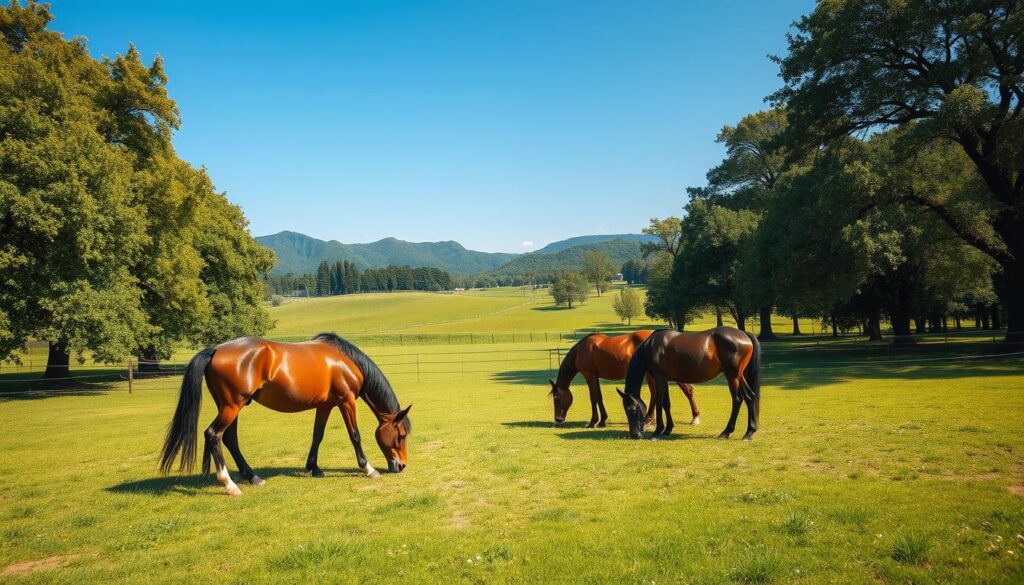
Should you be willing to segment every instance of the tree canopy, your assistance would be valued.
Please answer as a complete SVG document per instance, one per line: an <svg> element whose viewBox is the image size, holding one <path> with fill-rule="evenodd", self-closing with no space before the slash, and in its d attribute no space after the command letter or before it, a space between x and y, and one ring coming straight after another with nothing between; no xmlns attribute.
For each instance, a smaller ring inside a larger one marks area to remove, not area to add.
<svg viewBox="0 0 1024 585"><path fill-rule="evenodd" d="M30 339L47 340L52 350L48 375L66 375L67 356L90 352L98 361L120 361L133 354L165 358L176 343L204 344L243 334L262 334L271 326L263 307L260 274L272 266L273 254L254 243L242 212L217 191L205 173L176 157L170 138L181 122L177 108L166 92L167 79L159 56L146 66L135 46L115 58L98 61L90 57L83 38L68 40L46 28L52 17L48 6L31 1L23 6L16 2L0 9L0 190L0 275L0 357L9 358Z"/></svg>

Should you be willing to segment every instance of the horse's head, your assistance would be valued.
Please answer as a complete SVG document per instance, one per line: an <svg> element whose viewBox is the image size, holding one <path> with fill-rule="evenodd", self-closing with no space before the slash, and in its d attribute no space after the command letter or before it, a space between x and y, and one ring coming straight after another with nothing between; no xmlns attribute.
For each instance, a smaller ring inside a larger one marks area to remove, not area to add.
<svg viewBox="0 0 1024 585"><path fill-rule="evenodd" d="M549 395L553 397L554 409L554 420L556 424L560 424L566 419L568 411L573 401L573 396L568 388L559 388L554 381L549 380L552 389Z"/></svg>
<svg viewBox="0 0 1024 585"><path fill-rule="evenodd" d="M389 472L401 472L407 466L407 439L411 429L411 423L408 417L408 413L411 408L411 404L393 416L389 414L379 416L380 423L375 433L377 442L388 463Z"/></svg>
<svg viewBox="0 0 1024 585"><path fill-rule="evenodd" d="M625 393L616 387L616 390L622 399L629 428L630 437L634 439L640 439L642 435L647 408L645 403L639 398Z"/></svg>

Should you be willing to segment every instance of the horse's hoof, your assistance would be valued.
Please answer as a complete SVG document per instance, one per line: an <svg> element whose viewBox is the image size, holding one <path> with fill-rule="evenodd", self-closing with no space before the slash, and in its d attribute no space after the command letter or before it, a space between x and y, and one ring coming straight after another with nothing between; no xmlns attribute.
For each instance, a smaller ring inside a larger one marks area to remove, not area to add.
<svg viewBox="0 0 1024 585"><path fill-rule="evenodd" d="M741 439L746 442L751 442L753 438L753 436L751 435L743 435L745 436Z"/></svg>
<svg viewBox="0 0 1024 585"><path fill-rule="evenodd" d="M325 477L324 472L318 467L312 469L306 468L303 474L304 476L316 478L321 478Z"/></svg>
<svg viewBox="0 0 1024 585"><path fill-rule="evenodd" d="M266 481L262 478L258 476L254 475L253 477L249 479L249 483L253 486L257 487L261 487L265 485Z"/></svg>
<svg viewBox="0 0 1024 585"><path fill-rule="evenodd" d="M596 423L592 422L590 422L587 426L586 428L594 428L596 425Z"/></svg>
<svg viewBox="0 0 1024 585"><path fill-rule="evenodd" d="M605 428L607 425L606 421L602 421L595 425L599 428Z"/></svg>
<svg viewBox="0 0 1024 585"><path fill-rule="evenodd" d="M722 432L717 438L720 440L728 440L730 435L729 433Z"/></svg>
<svg viewBox="0 0 1024 585"><path fill-rule="evenodd" d="M700 425L700 418L697 416L696 416L692 419L691 424L692 425L697 426L695 425Z"/></svg>
<svg viewBox="0 0 1024 585"><path fill-rule="evenodd" d="M370 473L367 474L367 477L371 478L378 479L382 476L380 474L376 469L372 469Z"/></svg>
<svg viewBox="0 0 1024 585"><path fill-rule="evenodd" d="M235 484L226 488L226 494L230 496L241 496L242 492Z"/></svg>

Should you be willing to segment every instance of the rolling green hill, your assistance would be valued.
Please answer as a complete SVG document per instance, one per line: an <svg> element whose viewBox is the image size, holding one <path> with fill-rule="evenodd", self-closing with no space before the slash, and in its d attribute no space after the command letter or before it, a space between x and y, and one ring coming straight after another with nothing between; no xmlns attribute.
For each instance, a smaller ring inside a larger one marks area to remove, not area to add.
<svg viewBox="0 0 1024 585"><path fill-rule="evenodd" d="M640 241L635 240L615 239L606 241L576 245L550 253L537 252L518 256L493 272L494 276L521 276L529 274L548 274L564 270L578 270L582 268L584 256L588 252L598 252L606 254L616 268L629 259L641 258Z"/></svg>
<svg viewBox="0 0 1024 585"><path fill-rule="evenodd" d="M394 238L387 238L371 243L344 244L335 240L325 241L295 232L283 231L276 234L256 237L257 242L275 251L277 261L273 274L296 274L313 273L322 259L331 262L346 260L356 263L362 269L392 265L426 266L439 268L455 275L473 275L491 272L498 275L548 272L576 268L586 251L596 250L608 254L616 264L639 256L639 242L652 240L651 236L641 234L585 235L554 242L530 254L494 253L468 250L456 241L414 243Z"/></svg>
<svg viewBox="0 0 1024 585"><path fill-rule="evenodd" d="M299 274L315 272L318 264L323 260L332 262L342 260L354 261L361 269L381 267L391 264L434 267L459 275L471 275L495 269L517 255L506 253L491 253L468 250L456 241L414 243L387 237L376 242L359 244L344 244L334 240L328 241L321 240L295 232L284 231L276 234L256 238L261 245L271 248L277 254L277 263L273 271L276 274Z"/></svg>
<svg viewBox="0 0 1024 585"><path fill-rule="evenodd" d="M656 241L656 237L644 234L630 234L590 235L578 236L559 241L553 242L537 250L532 252L532 254L545 254L558 252L578 245L587 244L593 244L607 241L618 240L623 240L641 242L647 242Z"/></svg>

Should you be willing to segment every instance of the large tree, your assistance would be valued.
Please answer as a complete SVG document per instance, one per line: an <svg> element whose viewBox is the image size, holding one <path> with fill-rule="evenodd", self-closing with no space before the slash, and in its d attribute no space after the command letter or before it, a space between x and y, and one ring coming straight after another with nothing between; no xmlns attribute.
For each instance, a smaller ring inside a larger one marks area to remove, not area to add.
<svg viewBox="0 0 1024 585"><path fill-rule="evenodd" d="M269 269L273 256L253 241L240 211L218 195L203 171L194 169L176 157L169 139L179 122L177 109L165 90L166 78L160 58L145 66L133 46L113 59L98 61L90 56L82 39L67 40L46 28L52 17L46 5L13 3L0 10L0 242L0 357L9 358L30 339L48 340L51 351L46 376L66 376L69 357L90 352L96 361L120 361L135 353L152 358L166 357L175 344L218 341L237 331L258 335L270 326L260 303L264 292L258 274Z"/></svg>
<svg viewBox="0 0 1024 585"><path fill-rule="evenodd" d="M1024 326L1024 88L1024 5L1014 0L913 0L899 3L882 0L849 0L819 3L814 11L796 23L796 33L789 36L789 53L778 60L786 86L771 97L775 103L788 107L793 141L812 148L840 136L919 121L914 132L902 136L907 152L935 141L955 144L970 160L986 188L974 196L975 213L965 213L962 201L945 193L904 184L898 189L902 197L934 213L959 237L997 262L1002 271L1002 298L1008 310L1008 338L1020 338Z"/></svg>

